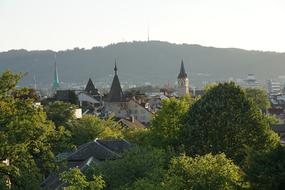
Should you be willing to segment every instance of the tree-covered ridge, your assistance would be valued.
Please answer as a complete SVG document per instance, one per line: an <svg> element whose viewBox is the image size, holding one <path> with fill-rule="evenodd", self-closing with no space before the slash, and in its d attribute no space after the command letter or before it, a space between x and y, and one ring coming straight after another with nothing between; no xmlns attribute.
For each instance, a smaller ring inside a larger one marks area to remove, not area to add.
<svg viewBox="0 0 285 190"><path fill-rule="evenodd" d="M61 102L53 102L45 103L43 107L34 105L36 98L26 89L16 89L16 85L21 76L10 72L4 72L0 78L0 178L0 189L29 190L35 190L42 189L41 183L50 173L58 173L60 179L63 183L62 189L71 190L158 190L162 189L179 190L189 189L194 190L226 190L242 189L263 190L279 190L285 188L285 164L284 160L285 152L284 146L280 145L278 136L269 128L274 120L262 112L262 105L267 105L262 101L256 101L255 95L263 92L256 91L254 92L243 89L233 83L223 83L215 85L208 89L205 95L193 100L189 97L178 99L172 98L163 102L163 107L155 116L150 127L146 129L128 129L120 127L111 118L103 120L95 116L89 115L79 119L75 119L72 114L74 105ZM58 169L62 164L56 156L60 153L72 151L81 145L97 138L102 139L127 139L133 146L121 154L120 159L103 161L99 163L93 162L85 169L74 168L60 173ZM2 162L8 160L9 164Z"/></svg>
<svg viewBox="0 0 285 190"><path fill-rule="evenodd" d="M181 58L184 59L185 68L191 82L195 86L201 85L203 80L214 81L226 80L231 77L238 78L243 78L249 73L255 73L258 79L263 81L284 74L285 67L284 62L285 58L285 54L281 53L254 51L249 51L231 48L218 48L187 44L174 44L167 42L156 41L144 42L129 42L113 44L103 47L95 47L91 49L81 49L77 48L57 52L57 62L60 81L67 82L86 82L90 76L94 82L109 80L107 77L113 70L114 59L117 58L119 69L120 80L132 82L141 84L145 82L150 82L154 84L164 85L169 80L172 84L176 79L179 69ZM34 83L34 75L39 85L51 86L52 81L54 62L54 51L48 50L37 51L15 50L0 53L0 70L10 69L15 72L20 72L24 71L31 74L24 78L21 84L29 85Z"/></svg>

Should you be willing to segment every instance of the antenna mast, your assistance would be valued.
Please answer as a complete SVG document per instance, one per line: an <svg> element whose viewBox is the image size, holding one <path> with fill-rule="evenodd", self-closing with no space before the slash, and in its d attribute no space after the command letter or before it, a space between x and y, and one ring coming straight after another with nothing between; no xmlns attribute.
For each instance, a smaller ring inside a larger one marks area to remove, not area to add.
<svg viewBox="0 0 285 190"><path fill-rule="evenodd" d="M147 25L147 41L148 43L150 39L149 36L149 25Z"/></svg>

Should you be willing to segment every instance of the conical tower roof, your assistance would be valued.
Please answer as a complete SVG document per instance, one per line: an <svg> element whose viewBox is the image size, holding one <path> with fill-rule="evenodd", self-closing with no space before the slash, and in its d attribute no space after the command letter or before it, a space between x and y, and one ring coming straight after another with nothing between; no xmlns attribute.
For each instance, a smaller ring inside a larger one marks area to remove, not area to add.
<svg viewBox="0 0 285 190"><path fill-rule="evenodd" d="M187 78L187 73L185 71L183 60L181 62L180 72L178 76L178 78Z"/></svg>
<svg viewBox="0 0 285 190"><path fill-rule="evenodd" d="M92 95L96 95L100 94L98 93L98 89L96 89L94 84L92 80L91 79L90 77L89 79L85 89L86 92Z"/></svg>
<svg viewBox="0 0 285 190"><path fill-rule="evenodd" d="M124 102L125 100L125 99L120 83L117 73L117 66L115 61L115 67L114 69L115 73L112 83L108 98L108 101L111 102Z"/></svg>

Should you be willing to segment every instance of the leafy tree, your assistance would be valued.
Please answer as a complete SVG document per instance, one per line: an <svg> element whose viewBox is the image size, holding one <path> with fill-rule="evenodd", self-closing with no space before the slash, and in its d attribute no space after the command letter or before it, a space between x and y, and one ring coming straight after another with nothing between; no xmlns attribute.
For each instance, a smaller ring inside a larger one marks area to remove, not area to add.
<svg viewBox="0 0 285 190"><path fill-rule="evenodd" d="M22 99L31 99L35 102L37 102L41 99L40 98L37 93L36 90L32 89L24 88L19 89L21 90L14 90L12 95L15 97Z"/></svg>
<svg viewBox="0 0 285 190"><path fill-rule="evenodd" d="M280 119L273 115L264 115L265 118L270 126L278 124L283 121L280 120Z"/></svg>
<svg viewBox="0 0 285 190"><path fill-rule="evenodd" d="M47 175L55 166L53 162L54 155L52 151L52 144L51 139L57 132L52 122L48 121L45 114L41 108L34 106L34 99L24 95L28 92L26 90L16 89L16 85L21 76L20 74L14 74L8 71L0 77L0 87L1 85L0 95L0 160L9 160L9 165L0 164L0 174L1 178L8 177L11 182L12 189L40 189L39 185L45 175Z"/></svg>
<svg viewBox="0 0 285 190"><path fill-rule="evenodd" d="M0 78L0 97L3 98L9 94L11 94L11 93L14 89L15 91L16 85L21 78L21 77L25 75L23 73L15 74L14 74L10 71L5 71Z"/></svg>
<svg viewBox="0 0 285 190"><path fill-rule="evenodd" d="M203 155L209 153L216 153L223 152L230 158L239 163L244 159L246 146L262 151L276 147L279 142L278 136L270 130L269 121L259 110L253 102L247 99L243 90L232 82L228 83L220 84L212 88L202 97L198 101L194 103L190 109L186 120L187 126L183 132L184 138L184 143L188 151L192 155Z"/></svg>
<svg viewBox="0 0 285 190"><path fill-rule="evenodd" d="M181 143L181 131L184 127L183 119L189 108L190 104L190 97L185 96L187 97L185 97L181 99L171 98L163 101L163 105L161 110L156 114L152 122L152 124L150 128L150 133L151 143L156 146L162 147L171 146L179 146Z"/></svg>
<svg viewBox="0 0 285 190"><path fill-rule="evenodd" d="M165 189L178 190L182 190L186 189L191 190L211 190L209 189L218 190L233 190L240 189L244 186L242 180L243 182L243 175L241 171L238 166L237 166L223 154L213 155L208 153L207 155L195 157L195 158L184 156L173 158L163 184Z"/></svg>
<svg viewBox="0 0 285 190"><path fill-rule="evenodd" d="M215 87L219 84L217 83L206 83L208 84L204 85L204 88L203 88L205 92L206 92Z"/></svg>
<svg viewBox="0 0 285 190"><path fill-rule="evenodd" d="M46 111L47 117L48 119L53 121L57 127L58 126L64 125L68 122L69 122L74 119L74 112L76 108L76 106L72 104L59 101L54 101L56 102L50 102L46 105L44 107L45 113Z"/></svg>
<svg viewBox="0 0 285 190"><path fill-rule="evenodd" d="M122 134L120 130L116 127L116 123L110 118L106 120L102 120L96 116L90 115L84 115L81 119L73 120L67 125L67 129L71 132L72 136L72 143L77 146L85 143L89 141L93 140L97 138L101 139L116 138L121 138Z"/></svg>
<svg viewBox="0 0 285 190"><path fill-rule="evenodd" d="M246 97L256 103L259 109L263 111L267 110L270 106L270 103L268 95L266 91L262 89L256 88L244 88Z"/></svg>
<svg viewBox="0 0 285 190"><path fill-rule="evenodd" d="M122 154L122 159L111 161L106 161L97 166L93 165L93 167L98 168L93 170L100 173L90 173L93 175L102 175L106 181L107 185L107 189L120 189L131 188L136 181L144 179L144 180L151 181L154 185L157 181L161 181L163 176L165 172L169 161L172 154L170 151L163 150L150 147L134 147Z"/></svg>
<svg viewBox="0 0 285 190"><path fill-rule="evenodd" d="M285 147L280 145L276 148L272 150L267 152L263 152L252 150L249 151L245 170L248 179L251 183L252 189L259 190L280 190L285 188Z"/></svg>
<svg viewBox="0 0 285 190"><path fill-rule="evenodd" d="M150 144L149 139L150 141L150 130L147 128L123 128L122 130L123 138L132 144L139 145L148 145Z"/></svg>
<svg viewBox="0 0 285 190"><path fill-rule="evenodd" d="M166 189L162 186L161 182L152 180L150 179L142 178L144 179L139 179L137 180L132 184L130 186L121 188L123 190L147 190L145 189L150 190L164 190Z"/></svg>
<svg viewBox="0 0 285 190"><path fill-rule="evenodd" d="M85 175L81 172L79 168L73 168L68 171L64 172L60 174L60 180L66 184L68 185L65 188L64 186L64 190L102 190L105 186L105 182L102 177L103 176L93 176L93 179L90 181L89 182Z"/></svg>

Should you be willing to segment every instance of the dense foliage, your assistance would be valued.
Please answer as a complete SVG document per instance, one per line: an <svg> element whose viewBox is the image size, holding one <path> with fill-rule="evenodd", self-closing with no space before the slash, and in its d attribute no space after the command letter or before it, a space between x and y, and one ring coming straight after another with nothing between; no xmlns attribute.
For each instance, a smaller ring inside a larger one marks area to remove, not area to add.
<svg viewBox="0 0 285 190"><path fill-rule="evenodd" d="M271 131L268 120L259 110L254 102L249 100L242 89L231 82L229 83L219 84L209 90L206 94L193 104L189 111L186 121L187 121L187 126L183 132L184 138L184 144L187 148L187 152L191 155L202 155L210 153L218 153L223 152L237 163L239 163L245 159L245 147L253 147L255 150L264 151L276 146L279 144L279 139L276 134Z"/></svg>
<svg viewBox="0 0 285 190"><path fill-rule="evenodd" d="M247 166L244 171L246 171L248 180L252 183L252 189L257 190L280 190L285 188L285 146L279 146L274 149L267 152L261 152L253 150L250 150L248 159L247 160Z"/></svg>
<svg viewBox="0 0 285 190"><path fill-rule="evenodd" d="M184 156L177 157L172 159L170 167L166 175L165 181L164 183L165 189L169 189L182 190L186 189L193 190L206 190L210 189L217 190L233 190L240 189L245 187L243 180L243 174L239 167L237 166L223 154L213 155L208 153L207 155L195 157L195 158Z"/></svg>
<svg viewBox="0 0 285 190"><path fill-rule="evenodd" d="M72 121L68 123L66 128L71 132L72 139L71 140L74 145L79 146L85 143L93 140L97 138L102 139L110 139L108 138L117 139L122 138L122 133L119 129L115 122L110 118L106 120L102 120L99 118L95 116L90 115L86 115L81 118L82 119L72 120Z"/></svg>
<svg viewBox="0 0 285 190"><path fill-rule="evenodd" d="M152 125L150 129L150 138L151 143L155 146L164 147L169 146L173 146L177 147L177 146L181 145L181 131L184 127L184 123L183 119L187 113L188 110L190 105L190 97L185 97L180 100L173 98L163 100L163 105L162 109L157 112L152 122Z"/></svg>
<svg viewBox="0 0 285 190"><path fill-rule="evenodd" d="M98 169L101 173L106 181L107 185L107 189L118 189L129 188L137 185L138 181L142 180L146 180L151 183L156 184L157 181L160 181L163 175L166 170L167 166L172 154L170 151L155 148L147 146L148 147L134 147L128 151L123 154L121 159L113 161L107 161L98 166L97 165Z"/></svg>
<svg viewBox="0 0 285 190"><path fill-rule="evenodd" d="M16 90L15 88L17 83L21 76L12 74L11 72L5 72L0 79L1 92L0 97L0 160L7 160L9 164L0 163L0 175L2 179L8 177L12 185L12 189L39 189L39 185L40 183L48 172L55 167L52 162L54 155L52 151L52 144L51 140L59 137L52 122L51 122L46 119L46 115L41 108L34 105L33 103L33 99L29 98L23 98L23 95L28 91L24 90Z"/></svg>
<svg viewBox="0 0 285 190"><path fill-rule="evenodd" d="M76 107L76 106L70 103L67 103L59 101L54 101L56 102L49 102L46 106L45 104L44 109L47 114L48 119L54 122L56 126L64 125L68 122L69 122L76 118L74 118L74 111Z"/></svg>
<svg viewBox="0 0 285 190"><path fill-rule="evenodd" d="M258 88L246 88L245 90L245 94L247 98L256 103L256 104L260 110L265 111L270 107L270 103L268 95L266 91L262 89Z"/></svg>
<svg viewBox="0 0 285 190"><path fill-rule="evenodd" d="M57 172L60 163L56 162L55 155L71 150L87 142L95 139L122 138L131 142L132 147L120 155L120 160L95 161L88 167L82 170L76 167L58 174L64 185L63 189L70 190L161 190L165 189L176 190L232 190L236 189L271 190L285 189L285 147L280 145L278 136L271 131L269 125L276 123L276 119L265 115L260 111L267 108L264 93L257 90L244 90L232 83L209 85L205 95L194 101L187 97L179 99L171 98L163 102L163 107L155 116L150 127L146 129L130 129L120 126L110 118L104 120L94 116L84 116L80 119L74 118L75 105L61 102L48 102L43 107L36 104L37 99L34 93L27 89L16 89L16 85L22 75L9 72L4 72L0 79L0 189L29 190L36 190L41 189L40 184L51 172Z"/></svg>
<svg viewBox="0 0 285 190"><path fill-rule="evenodd" d="M64 188L64 190L102 190L105 186L105 182L102 177L103 176L92 176L92 179L90 180L83 174L79 168L74 168L72 169L64 172L60 174L60 180L66 184L67 184Z"/></svg>

